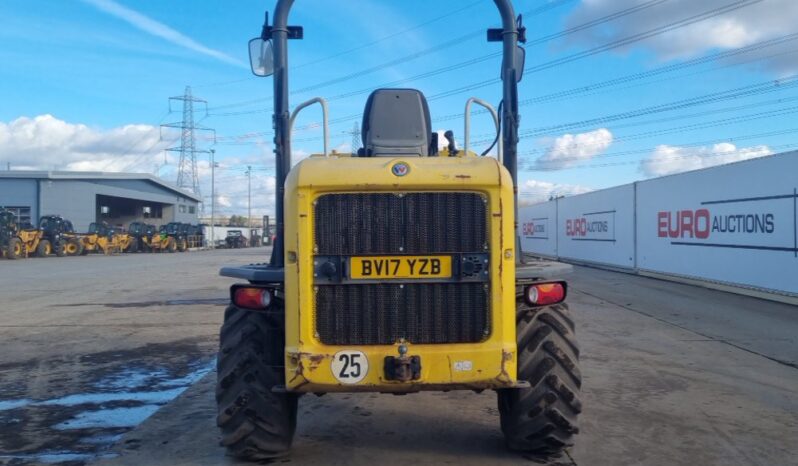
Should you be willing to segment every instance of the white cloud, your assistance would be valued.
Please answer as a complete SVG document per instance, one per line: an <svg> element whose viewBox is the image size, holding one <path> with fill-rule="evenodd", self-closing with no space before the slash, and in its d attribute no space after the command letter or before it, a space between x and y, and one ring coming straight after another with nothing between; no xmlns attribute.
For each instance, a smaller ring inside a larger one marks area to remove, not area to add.
<svg viewBox="0 0 798 466"><path fill-rule="evenodd" d="M762 145L743 148L737 148L734 144L726 143L720 143L709 147L683 147L664 145L659 145L648 158L640 162L640 169L646 176L661 176L720 165L769 155L774 153L767 145Z"/></svg>
<svg viewBox="0 0 798 466"><path fill-rule="evenodd" d="M519 205L527 205L547 201L552 197L576 195L592 191L589 187L579 185L563 184L534 180L528 180L519 186Z"/></svg>
<svg viewBox="0 0 798 466"><path fill-rule="evenodd" d="M767 0L711 17L687 26L678 28L617 50L624 52L633 47L643 47L654 51L661 60L668 60L697 56L714 49L728 49L741 47L764 40L778 37L795 32L794 26L798 21L798 3L794 0ZM583 30L569 37L569 42L589 46L621 39L732 4L730 0L671 0L609 22L602 26ZM646 2L642 0L583 0L566 21L566 27L572 27ZM766 66L781 73L798 71L798 67L792 57L782 55L765 60ZM762 57L772 55L776 49L770 48L758 52ZM785 51L794 48L794 43L786 43L780 50Z"/></svg>
<svg viewBox="0 0 798 466"><path fill-rule="evenodd" d="M227 172L220 170L217 174L219 180L216 185L216 217L228 217L232 215L247 215L250 201L253 221L254 223L264 215L273 215L276 189L276 178L262 171L253 171L251 179L251 197L249 189L249 180L244 172ZM206 197L205 215L209 217L211 213L210 196L210 179L206 179L207 186L203 185L203 193Z"/></svg>
<svg viewBox="0 0 798 466"><path fill-rule="evenodd" d="M8 123L0 122L0 161L11 164L14 169L48 169L91 171L142 171L151 172L156 165L163 163L163 149L168 146L169 141L160 141L158 128L149 125L135 124L104 130L89 127L83 124L69 123L48 114L32 118L20 117Z"/></svg>
<svg viewBox="0 0 798 466"><path fill-rule="evenodd" d="M166 25L122 5L113 0L81 0L104 12L122 20L134 27L149 34L163 39L175 45L216 59L239 67L248 68L243 62L220 51L208 47Z"/></svg>
<svg viewBox="0 0 798 466"><path fill-rule="evenodd" d="M588 160L604 152L613 143L613 134L604 127L594 131L577 134L566 134L555 139L545 155L537 159L535 166L539 169L553 170L566 168Z"/></svg>

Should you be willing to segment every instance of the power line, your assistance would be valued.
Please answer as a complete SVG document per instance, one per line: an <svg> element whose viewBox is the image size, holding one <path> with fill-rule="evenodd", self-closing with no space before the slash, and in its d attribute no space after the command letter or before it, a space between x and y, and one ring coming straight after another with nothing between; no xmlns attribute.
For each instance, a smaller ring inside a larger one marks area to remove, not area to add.
<svg viewBox="0 0 798 466"><path fill-rule="evenodd" d="M296 66L295 69L298 69L320 63L364 49L385 41L405 34L446 18L457 14L470 8L483 2L479 0L467 4L455 10L451 11L446 14L436 17L411 27L388 35L373 41L357 46L353 48L336 53L320 59L307 62ZM555 3L566 3L561 0Z"/></svg>
<svg viewBox="0 0 798 466"><path fill-rule="evenodd" d="M672 22L662 26L596 47L525 69L524 73L533 73L549 69L591 56L621 47L668 32L728 13L732 11L762 2L764 0L738 0L738 1L691 16L687 18ZM447 91L428 97L429 101L437 100L500 82L499 78L494 78ZM330 120L331 125L358 119L362 117L362 113L351 115ZM237 114L245 114L248 112L237 112ZM263 112L267 110L261 109L256 112ZM327 100L336 99L336 95Z"/></svg>
<svg viewBox="0 0 798 466"><path fill-rule="evenodd" d="M798 108L797 106L793 106L749 114L689 124L675 127L637 133L613 138L613 143L643 139L651 137L711 128L766 118L770 118L794 113ZM646 125L690 118L732 111L737 111L743 109L797 101L798 97L773 100L753 104L685 115L674 117L643 121L621 126L626 127ZM600 143L575 143L567 145L567 149L588 148L604 145ZM528 155L549 152L554 146L526 151L521 155Z"/></svg>
<svg viewBox="0 0 798 466"><path fill-rule="evenodd" d="M746 46L721 52L717 52L706 56L659 67L646 71L634 73L611 79L531 98L520 100L519 106L557 101L574 96L586 94L590 92L673 72L687 68L734 57L793 41L798 40L798 32L763 41ZM432 119L434 123L454 119L459 119L463 117L463 113L456 113ZM474 115L488 112L480 109L473 112ZM759 57L752 61L756 61L768 57ZM779 56L778 53L769 57Z"/></svg>
<svg viewBox="0 0 798 466"><path fill-rule="evenodd" d="M420 51L353 73L302 88L290 91L291 95L310 91L341 82L414 60L438 51L461 44L465 41L485 35L485 29L479 29ZM523 13L523 15L535 16L546 12L554 8L570 3L576 0L554 0L542 6ZM253 99L221 105L210 108L210 111L227 108L242 106L271 101L273 97L262 97L264 98ZM256 109L256 110L222 113L213 113L212 116L231 116L256 113L267 113L273 111L269 109ZM473 64L488 58L500 56L500 52L481 57L478 61L469 64ZM405 80L400 80L393 84L399 84ZM379 87L389 87L387 83ZM438 71L433 74L439 74L444 71ZM657 1L670 1L668 0L653 0ZM369 92L367 91L357 93Z"/></svg>
<svg viewBox="0 0 798 466"><path fill-rule="evenodd" d="M718 92L706 94L690 98L619 113L583 120L535 128L521 132L520 136L538 136L572 130L584 127L600 125L616 121L691 107L705 104L718 102L789 89L798 86L798 74L783 79L771 80Z"/></svg>
<svg viewBox="0 0 798 466"><path fill-rule="evenodd" d="M762 2L764 0L739 0L725 6L712 9L702 13L652 29L648 31L636 34L583 51L523 69L525 74L540 72L611 50L626 46L637 42L709 19L752 5ZM427 100L432 101L470 91L500 82L500 78L494 78L454 89L430 96Z"/></svg>
<svg viewBox="0 0 798 466"><path fill-rule="evenodd" d="M491 59L501 57L503 52L499 51L447 66L412 76L373 86L328 97L327 101L338 100L368 93L378 88L392 87L446 73L487 61ZM560 32L540 37L527 42L524 46L525 48L544 43L593 27L597 26L660 4L671 0L650 0L642 4L620 10L616 12L587 22ZM499 82L498 79L491 82Z"/></svg>
<svg viewBox="0 0 798 466"><path fill-rule="evenodd" d="M481 29L421 51L402 57L362 70L298 89L292 90L291 94L303 93L343 82L410 61L437 51L459 44L468 39L485 34ZM487 60L501 56L503 52L492 53L409 77L358 90L332 96L326 100L337 100L367 93L377 88L392 87L406 83L438 75L483 62ZM620 18L660 4L671 0L650 0L642 4L624 9L582 24L556 34L551 34L528 42L526 46L536 45ZM523 14L534 16L574 0L560 0L529 11ZM212 114L212 116L232 116L256 113L268 113L271 109L256 109L254 110ZM218 106L211 110L262 102L271 100L270 96L237 103Z"/></svg>
<svg viewBox="0 0 798 466"><path fill-rule="evenodd" d="M667 103L595 118L526 130L521 132L520 136L539 136L591 126L642 116L687 108L695 106L790 89L798 84L798 74L779 80L769 80L728 90L698 96ZM589 85L570 90L530 99L523 103L527 105L540 99L545 99L549 96L560 95L581 89L591 89L594 85ZM610 81L617 82L630 82L633 75L641 78L639 73L599 83L600 88ZM790 41L798 39L798 34L791 34L783 39L776 39L769 41L770 45L784 43L788 37ZM334 122L350 120L360 116L360 114L330 120ZM318 140L322 137L309 137L295 140L305 142ZM747 51L760 49L763 44L754 44ZM487 133L476 137L494 138L494 133ZM673 65L665 68L676 69L682 69L682 66ZM486 139L473 141L477 144L490 141ZM660 74L660 70L652 70L652 75ZM668 121L682 117L670 117L662 121ZM450 119L454 115L449 115L444 119ZM719 55L725 58L731 55ZM261 133L265 136L271 133ZM708 113L717 113L716 110Z"/></svg>

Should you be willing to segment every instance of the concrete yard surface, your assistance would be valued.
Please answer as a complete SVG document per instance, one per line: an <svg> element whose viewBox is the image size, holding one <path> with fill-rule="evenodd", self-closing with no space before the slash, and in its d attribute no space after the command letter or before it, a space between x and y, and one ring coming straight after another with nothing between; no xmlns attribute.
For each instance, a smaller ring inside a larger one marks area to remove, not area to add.
<svg viewBox="0 0 798 466"><path fill-rule="evenodd" d="M300 401L298 429L292 455L276 462L299 465L445 464L472 465L533 464L568 465L798 465L798 353L798 311L795 307L654 279L579 267L569 278L571 285L570 305L577 321L581 347L584 410L577 444L560 458L529 458L504 450L494 392L417 393L408 396L331 394L320 397L305 395ZM121 456L103 461L102 465L196 465L245 464L226 457L215 426L214 373L210 373L182 396L123 437L115 449Z"/></svg>
<svg viewBox="0 0 798 466"><path fill-rule="evenodd" d="M580 340L583 381L581 432L574 447L559 458L532 458L506 451L501 434L495 393L452 392L405 395L351 394L306 395L300 399L298 427L292 454L275 464L314 465L437 464L470 465L537 464L563 465L798 465L798 309L792 306L633 275L579 267L570 276L570 302ZM268 249L242 250L39 259L0 263L0 465L39 464L83 465L245 465L225 455L215 423L214 371L219 329L231 280L217 276L220 266L264 261Z"/></svg>
<svg viewBox="0 0 798 466"><path fill-rule="evenodd" d="M25 464L48 463L81 464L106 454L109 447L124 433L164 405L213 368L219 330L231 280L217 276L221 264L244 264L267 259L268 248L252 249L153 254L98 255L59 258L0 260L0 443L0 464Z"/></svg>

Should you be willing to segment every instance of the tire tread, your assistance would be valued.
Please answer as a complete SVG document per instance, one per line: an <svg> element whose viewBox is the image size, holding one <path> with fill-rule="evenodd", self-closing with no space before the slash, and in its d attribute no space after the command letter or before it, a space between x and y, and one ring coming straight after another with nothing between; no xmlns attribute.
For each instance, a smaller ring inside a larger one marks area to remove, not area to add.
<svg viewBox="0 0 798 466"><path fill-rule="evenodd" d="M577 418L583 407L579 397L582 378L578 363L579 349L576 339L574 322L565 303L536 309L527 309L521 303L517 317L518 361L518 379L530 382L530 388L510 389L499 390L499 408L502 427L509 449L543 455L553 455L572 445L578 430Z"/></svg>

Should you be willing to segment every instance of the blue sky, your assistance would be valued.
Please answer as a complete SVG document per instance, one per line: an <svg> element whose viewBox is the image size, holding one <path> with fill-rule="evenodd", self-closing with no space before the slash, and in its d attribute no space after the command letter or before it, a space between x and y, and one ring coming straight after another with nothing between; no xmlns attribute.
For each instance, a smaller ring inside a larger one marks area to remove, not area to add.
<svg viewBox="0 0 798 466"><path fill-rule="evenodd" d="M528 32L527 73L520 85L521 115L521 198L528 203L555 194L571 194L660 175L793 149L798 92L794 89L798 46L798 2L783 0L515 0L516 11L523 12ZM251 164L257 213L270 211L273 188L269 105L271 78L255 79L248 70L246 42L260 32L264 10L273 8L273 1L4 0L0 5L4 24L0 35L0 163L16 168L145 171L175 181L177 160L162 150L174 144L176 133L156 127L182 119L178 101L169 113L168 97L181 95L187 85L209 105L197 105L197 121L216 130L215 146L205 132L197 144L215 150L222 167L217 172L220 211L230 214L246 209L246 166ZM318 95L330 98L331 120L360 114L369 89L391 82L398 87L418 87L429 97L434 130L452 129L461 137L463 103L472 94L499 105L500 89L498 82L443 97L439 95L498 77L500 57L474 60L499 51L499 43L486 43L483 30L499 21L493 2L460 0L345 1L297 0L290 23L305 26L305 40L290 42L291 89L317 88L291 95L291 104ZM321 150L318 110L308 110L297 124L296 157ZM355 117L332 125L333 147L348 151ZM485 115L477 115L472 144L491 137L492 125ZM208 164L204 154L200 166L203 196L210 193Z"/></svg>

